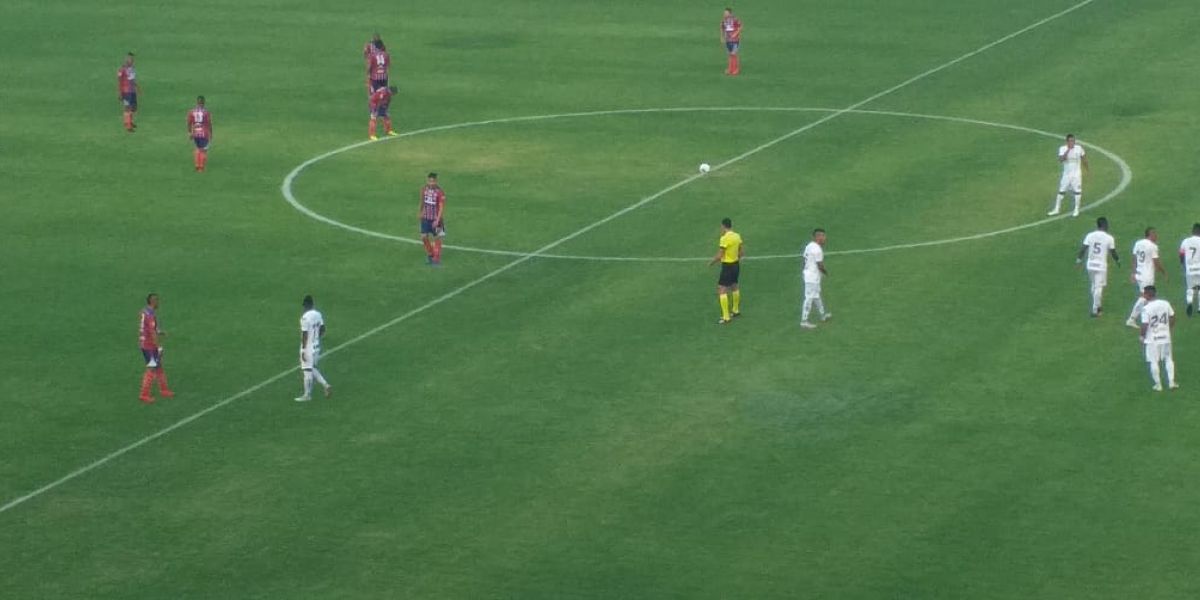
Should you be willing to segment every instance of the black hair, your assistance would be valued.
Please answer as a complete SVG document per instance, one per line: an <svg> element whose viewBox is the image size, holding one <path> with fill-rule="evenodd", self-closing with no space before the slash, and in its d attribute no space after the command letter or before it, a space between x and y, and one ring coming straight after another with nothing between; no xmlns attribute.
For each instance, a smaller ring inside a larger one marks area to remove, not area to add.
<svg viewBox="0 0 1200 600"><path fill-rule="evenodd" d="M390 93L394 94L398 92L398 88L397 87L393 85L394 86L389 86L388 89Z"/></svg>
<svg viewBox="0 0 1200 600"><path fill-rule="evenodd" d="M721 223L724 227L728 228L732 228L732 220L727 217L722 219Z"/></svg>
<svg viewBox="0 0 1200 600"><path fill-rule="evenodd" d="M158 294L153 292L150 292L146 297L146 304L150 304L152 298L154 298L158 296Z"/></svg>
<svg viewBox="0 0 1200 600"><path fill-rule="evenodd" d="M819 233L825 233L825 230L822 228L815 228L812 233L814 237Z"/></svg>
<svg viewBox="0 0 1200 600"><path fill-rule="evenodd" d="M1149 237L1151 233L1155 231L1155 227L1147 227L1144 232L1144 237Z"/></svg>
<svg viewBox="0 0 1200 600"><path fill-rule="evenodd" d="M374 39L372 43L375 49L381 50L385 50L385 45L381 39Z"/></svg>
<svg viewBox="0 0 1200 600"><path fill-rule="evenodd" d="M1066 138L1075 138L1075 135L1072 133L1068 133L1066 136Z"/></svg>
<svg viewBox="0 0 1200 600"><path fill-rule="evenodd" d="M1157 290L1154 285L1148 285L1143 288L1143 291L1151 296L1156 296Z"/></svg>
<svg viewBox="0 0 1200 600"><path fill-rule="evenodd" d="M199 95L198 97L197 95L197 103L200 104L204 104L205 102L205 98L203 95Z"/></svg>
<svg viewBox="0 0 1200 600"><path fill-rule="evenodd" d="M1194 223L1192 227L1192 230L1193 234L1200 234L1200 223Z"/></svg>
<svg viewBox="0 0 1200 600"><path fill-rule="evenodd" d="M126 53L128 57L133 57L135 56L134 52L130 51Z"/></svg>
<svg viewBox="0 0 1200 600"><path fill-rule="evenodd" d="M1107 218L1102 216L1102 217L1097 218L1096 223L1098 229L1102 229L1107 230L1109 223Z"/></svg>
<svg viewBox="0 0 1200 600"><path fill-rule="evenodd" d="M303 298L302 305L305 309L310 309L313 307L314 303L313 299L311 295L307 295Z"/></svg>
<svg viewBox="0 0 1200 600"><path fill-rule="evenodd" d="M439 175L435 172L429 172L427 176L427 178L433 179L437 179Z"/></svg>

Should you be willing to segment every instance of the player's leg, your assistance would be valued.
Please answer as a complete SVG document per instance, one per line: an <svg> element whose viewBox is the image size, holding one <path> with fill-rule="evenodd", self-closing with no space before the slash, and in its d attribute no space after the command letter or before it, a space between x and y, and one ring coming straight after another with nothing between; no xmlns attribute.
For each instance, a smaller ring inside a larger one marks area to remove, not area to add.
<svg viewBox="0 0 1200 600"><path fill-rule="evenodd" d="M731 75L740 75L740 60L739 56L740 42L734 42L731 54Z"/></svg>
<svg viewBox="0 0 1200 600"><path fill-rule="evenodd" d="M298 402L302 402L310 400L313 380L312 369L313 367L312 356L302 348L299 355L303 389L303 394L293 400Z"/></svg>
<svg viewBox="0 0 1200 600"><path fill-rule="evenodd" d="M1071 188L1074 198L1074 206L1072 214L1073 217L1078 217L1080 211L1082 200L1082 189L1080 176L1076 176L1072 178L1071 184Z"/></svg>
<svg viewBox="0 0 1200 600"><path fill-rule="evenodd" d="M1046 215L1050 216L1058 215L1061 211L1061 206L1069 183L1068 178L1064 175L1060 180L1060 182L1057 195L1056 195L1053 207Z"/></svg>
<svg viewBox="0 0 1200 600"><path fill-rule="evenodd" d="M1092 316L1099 316L1102 311L1102 296L1105 283L1105 272L1094 270L1088 270L1092 302L1090 311Z"/></svg>
<svg viewBox="0 0 1200 600"><path fill-rule="evenodd" d="M151 390L153 382L155 378L155 371L157 364L156 358L153 351L143 349L142 351L146 367L142 377L139 400L145 403L152 403L154 400L151 395Z"/></svg>
<svg viewBox="0 0 1200 600"><path fill-rule="evenodd" d="M740 303L741 297L739 284L735 283L730 287L731 307L731 317L736 317L740 316Z"/></svg>
<svg viewBox="0 0 1200 600"><path fill-rule="evenodd" d="M1188 317L1191 317L1195 311L1196 303L1200 298L1200 277L1189 275L1185 275L1186 287L1185 293L1186 307L1186 313Z"/></svg>
<svg viewBox="0 0 1200 600"><path fill-rule="evenodd" d="M820 284L806 280L804 282L804 295L801 316L801 327L808 328L816 327L809 321L811 312L817 300L818 292L815 286Z"/></svg>
<svg viewBox="0 0 1200 600"><path fill-rule="evenodd" d="M377 139L376 132L376 116L373 112L369 119L368 136L369 140L373 141Z"/></svg>
<svg viewBox="0 0 1200 600"><path fill-rule="evenodd" d="M155 376L158 382L159 393L162 398L170 398L174 397L174 393L169 388L162 355L162 350L161 347L158 351L158 355L157 366Z"/></svg>
<svg viewBox="0 0 1200 600"><path fill-rule="evenodd" d="M320 351L315 349L314 348L312 355L312 366L311 370L312 376L315 382L321 385L327 398L331 395L331 386L325 378L318 368L319 363Z"/></svg>
<svg viewBox="0 0 1200 600"><path fill-rule="evenodd" d="M717 292L721 316L720 323L726 323L731 320L730 309L730 305L728 292L728 288L722 284L718 284L717 288ZM724 270L726 266L722 265L722 269Z"/></svg>
<svg viewBox="0 0 1200 600"><path fill-rule="evenodd" d="M1173 358L1172 349L1170 343L1162 344L1161 355L1164 361L1169 388L1173 389L1177 389L1179 386L1176 380L1175 369L1175 365Z"/></svg>

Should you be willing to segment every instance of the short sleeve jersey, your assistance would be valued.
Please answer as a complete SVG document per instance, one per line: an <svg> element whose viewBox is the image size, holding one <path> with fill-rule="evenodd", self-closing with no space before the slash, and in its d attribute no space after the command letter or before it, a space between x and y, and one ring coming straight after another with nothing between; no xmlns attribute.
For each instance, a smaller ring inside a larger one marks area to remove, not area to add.
<svg viewBox="0 0 1200 600"><path fill-rule="evenodd" d="M740 259L740 250L743 242L741 236L731 230L724 233L719 240L719 246L722 251L721 258L721 262L726 263L737 263Z"/></svg>
<svg viewBox="0 0 1200 600"><path fill-rule="evenodd" d="M1089 233L1083 240L1083 245L1087 247L1086 254L1086 266L1088 270L1097 271L1107 271L1108 265L1108 255L1115 247L1115 241L1113 236L1104 231L1096 230Z"/></svg>
<svg viewBox="0 0 1200 600"><path fill-rule="evenodd" d="M1183 240L1180 247L1180 253L1184 262L1186 273L1191 276L1200 276L1200 236L1193 235Z"/></svg>
<svg viewBox="0 0 1200 600"><path fill-rule="evenodd" d="M1155 260L1159 259L1159 250L1157 244L1150 240L1144 238L1135 243L1133 250L1133 254L1137 278L1144 281L1152 281L1154 276L1155 268Z"/></svg>
<svg viewBox="0 0 1200 600"><path fill-rule="evenodd" d="M324 324L322 314L318 311L314 309L310 309L303 314L300 320L300 331L308 333L306 344L301 349L305 351L320 350L320 342L321 328Z"/></svg>
<svg viewBox="0 0 1200 600"><path fill-rule="evenodd" d="M818 282L822 279L822 274L818 266L823 260L823 248L816 241L811 241L806 246L803 254L804 260L803 274L805 282Z"/></svg>
<svg viewBox="0 0 1200 600"><path fill-rule="evenodd" d="M1145 338L1145 344L1156 343L1171 343L1170 318L1174 316L1174 311L1171 305L1165 300L1160 298L1148 302L1144 307L1141 314L1141 322L1147 326Z"/></svg>
<svg viewBox="0 0 1200 600"><path fill-rule="evenodd" d="M1062 162L1064 175L1077 175L1081 173L1081 162L1086 153L1082 145L1076 143L1072 148L1068 149L1066 145L1061 146L1058 152L1058 156L1065 157Z"/></svg>

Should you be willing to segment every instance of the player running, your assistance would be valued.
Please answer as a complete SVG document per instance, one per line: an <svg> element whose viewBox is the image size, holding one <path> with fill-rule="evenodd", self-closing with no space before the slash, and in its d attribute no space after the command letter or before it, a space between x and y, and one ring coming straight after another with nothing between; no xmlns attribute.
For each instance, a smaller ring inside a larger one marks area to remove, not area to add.
<svg viewBox="0 0 1200 600"><path fill-rule="evenodd" d="M1186 286L1186 314L1190 318L1195 311L1196 305L1200 300L1200 223L1195 223L1192 228L1192 235L1182 241L1180 248L1180 261L1184 271Z"/></svg>
<svg viewBox="0 0 1200 600"><path fill-rule="evenodd" d="M717 286L718 297L722 315L717 324L728 324L732 319L740 316L740 290L738 281L740 273L740 261L744 256L744 246L741 236L732 230L732 222L730 218L724 218L721 223L721 232L718 251L708 266L721 262L721 269ZM732 312L730 308L730 296L732 296Z"/></svg>
<svg viewBox="0 0 1200 600"><path fill-rule="evenodd" d="M740 20L735 17L731 8L725 8L720 26L720 34L728 55L728 67L724 74L734 76L740 73L739 55L740 39L742 27Z"/></svg>
<svg viewBox="0 0 1200 600"><path fill-rule="evenodd" d="M117 73L118 89L118 95L123 107L123 120L126 131L133 134L137 128L134 122L134 116L137 111L138 95L140 91L140 86L136 79L136 74L134 66L134 54L129 51Z"/></svg>
<svg viewBox="0 0 1200 600"><path fill-rule="evenodd" d="M390 55L381 39L374 39L371 44L373 50L367 59L368 67L369 91L372 93L382 88L388 88L390 60Z"/></svg>
<svg viewBox="0 0 1200 600"><path fill-rule="evenodd" d="M1155 229L1152 227L1145 229L1144 238L1136 242L1133 247L1133 259L1131 279L1136 289L1137 297L1125 325L1134 328L1138 328L1140 314L1146 302L1143 292L1146 287L1155 285L1155 279L1156 273L1162 273L1165 279L1167 274L1160 260L1157 242L1158 237Z"/></svg>
<svg viewBox="0 0 1200 600"><path fill-rule="evenodd" d="M803 254L804 264L803 269L804 297L800 327L808 329L812 329L817 326L809 321L810 310L815 307L821 316L821 321L828 321L833 315L826 312L821 295L821 284L823 277L828 275L823 260L824 255L823 250L826 240L826 234L823 229L818 228L813 231L812 239L806 247Z"/></svg>
<svg viewBox="0 0 1200 600"><path fill-rule="evenodd" d="M1074 195L1074 207L1071 215L1076 218L1080 213L1082 190L1082 175L1088 172L1089 168L1085 150L1082 145L1077 144L1074 134L1068 134L1064 145L1058 149L1058 159L1063 168L1058 191L1053 209L1046 214L1050 216L1058 215L1061 211L1062 202L1065 194L1069 192Z"/></svg>
<svg viewBox="0 0 1200 600"><path fill-rule="evenodd" d="M314 302L311 295L306 295L302 301L303 311L300 321L301 340L300 353L300 367L303 378L303 395L294 399L297 403L310 401L314 380L323 387L325 397L330 398L332 391L332 387L318 370L317 366L319 362L321 347L321 338L325 335L326 329L322 314L314 308Z"/></svg>
<svg viewBox="0 0 1200 600"><path fill-rule="evenodd" d="M428 264L432 266L439 266L442 248L442 239L445 235L444 212L445 194L438 184L438 175L434 172L430 172L427 177L427 182L420 191L421 201L419 216L422 241L426 251Z"/></svg>
<svg viewBox="0 0 1200 600"><path fill-rule="evenodd" d="M204 172L206 168L207 153L212 137L212 125L211 116L205 105L205 96L198 96L196 106L189 110L187 118L187 127L189 136L195 144L194 157L195 172Z"/></svg>
<svg viewBox="0 0 1200 600"><path fill-rule="evenodd" d="M1108 220L1104 217L1099 217L1096 222L1097 229L1089 233L1084 239L1076 259L1076 264L1082 264L1086 255L1086 269L1089 278L1092 303L1090 313L1092 317L1100 317L1102 313L1102 301L1103 291L1107 281L1108 260L1111 256L1112 261L1119 267L1119 257L1115 249L1115 240L1108 232Z"/></svg>
<svg viewBox="0 0 1200 600"><path fill-rule="evenodd" d="M1149 366L1154 391L1163 391L1159 362L1164 363L1170 389L1179 388L1175 374L1175 366L1172 355L1171 332L1175 323L1175 316L1172 306L1165 300L1156 298L1156 287L1152 285L1146 287L1143 293L1146 303L1141 315L1141 329L1140 338L1145 347L1145 359Z"/></svg>
<svg viewBox="0 0 1200 600"><path fill-rule="evenodd" d="M395 86L389 86L377 90L372 93L369 99L370 110L369 131L369 140L373 141L377 140L376 131L377 119L383 119L383 123L388 136L394 136L399 135L393 130L392 122L388 113L388 109L392 98L398 91Z"/></svg>
<svg viewBox="0 0 1200 600"><path fill-rule="evenodd" d="M174 397L174 393L169 389L162 361L163 350L159 343L159 338L166 335L159 327L157 312L159 302L157 293L150 293L146 299L146 306L141 310L139 326L139 345L145 361L146 370L143 375L139 398L141 402L149 404L154 402L151 392L152 383L157 379L159 390L159 395L165 399Z"/></svg>

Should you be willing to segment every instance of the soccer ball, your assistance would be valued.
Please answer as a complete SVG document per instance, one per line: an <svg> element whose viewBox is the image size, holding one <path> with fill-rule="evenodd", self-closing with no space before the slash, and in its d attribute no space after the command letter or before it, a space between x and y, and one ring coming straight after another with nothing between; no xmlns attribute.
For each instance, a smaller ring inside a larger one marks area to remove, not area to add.
<svg viewBox="0 0 1200 600"><path fill-rule="evenodd" d="M701 163L699 166L699 171L701 174L705 174L709 172L711 169L710 165L707 163Z"/></svg>

